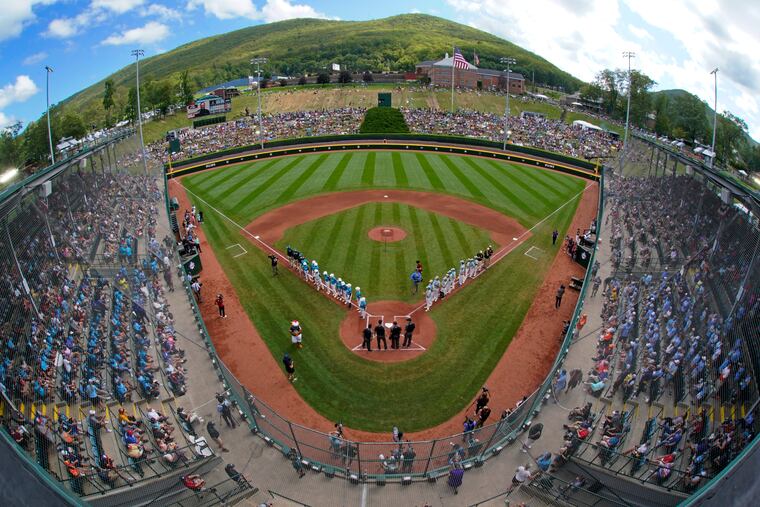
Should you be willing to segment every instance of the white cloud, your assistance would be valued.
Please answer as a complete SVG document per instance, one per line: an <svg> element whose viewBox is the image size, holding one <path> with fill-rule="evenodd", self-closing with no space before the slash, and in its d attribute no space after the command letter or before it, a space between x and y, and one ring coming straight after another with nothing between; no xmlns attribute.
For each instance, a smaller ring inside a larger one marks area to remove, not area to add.
<svg viewBox="0 0 760 507"><path fill-rule="evenodd" d="M294 4L287 0L268 0L260 10L256 6L252 0L229 0L225 1L213 0L189 0L187 4L188 11L201 7L205 12L221 19L230 19L240 17L268 22L272 22L296 18L327 18L324 14L317 11L308 4Z"/></svg>
<svg viewBox="0 0 760 507"><path fill-rule="evenodd" d="M602 68L624 68L628 63L621 57L622 51L633 51L637 54L632 66L648 74L659 83L659 88L684 88L712 104L713 82L709 73L716 66L720 68L718 79L719 87L718 110L727 109L747 119L754 137L760 136L760 62L755 53L760 44L757 27L760 23L760 2L748 2L740 0L705 0L698 3L688 0L536 0L526 3L513 0L446 0L454 9L458 20L500 36L532 51L579 78L589 81ZM623 2L629 9L620 9Z"/></svg>
<svg viewBox="0 0 760 507"><path fill-rule="evenodd" d="M182 13L177 10L175 10L160 4L150 4L147 8L142 10L139 14L143 17L156 17L165 21L178 20L182 20Z"/></svg>
<svg viewBox="0 0 760 507"><path fill-rule="evenodd" d="M75 18L60 18L52 20L49 24L45 35L56 38L66 38L74 36L78 31L78 27Z"/></svg>
<svg viewBox="0 0 760 507"><path fill-rule="evenodd" d="M28 56L22 61L23 65L28 66L37 64L45 60L49 55L45 52L39 52Z"/></svg>
<svg viewBox="0 0 760 507"><path fill-rule="evenodd" d="M144 0L92 0L91 8L108 10L118 14L121 14L133 9L144 4Z"/></svg>
<svg viewBox="0 0 760 507"><path fill-rule="evenodd" d="M632 24L628 24L628 30L636 37L640 39L647 40L654 40L654 37L646 30Z"/></svg>
<svg viewBox="0 0 760 507"><path fill-rule="evenodd" d="M166 38L169 34L169 27L159 22L151 21L141 27L130 29L125 31L120 34L110 36L101 42L104 45L116 45L139 44L151 44L159 42Z"/></svg>
<svg viewBox="0 0 760 507"><path fill-rule="evenodd" d="M263 18L266 23L297 18L325 18L325 15L316 11L313 7L305 4L293 4L286 0L267 0L266 4L262 7Z"/></svg>
<svg viewBox="0 0 760 507"><path fill-rule="evenodd" d="M205 13L212 15L219 19L232 19L238 17L246 18L255 20L260 19L260 14L251 0L229 0L221 2L216 0L189 0L187 4L187 10L193 10L202 7Z"/></svg>
<svg viewBox="0 0 760 507"><path fill-rule="evenodd" d="M57 0L13 0L5 3L2 7L3 11L0 17L0 41L18 36L26 26L35 20L34 7L41 5L48 5L53 3Z"/></svg>
<svg viewBox="0 0 760 507"><path fill-rule="evenodd" d="M0 109L4 108L8 105L25 101L38 92L38 88L28 75L18 75L16 79L15 83L10 83L0 88Z"/></svg>

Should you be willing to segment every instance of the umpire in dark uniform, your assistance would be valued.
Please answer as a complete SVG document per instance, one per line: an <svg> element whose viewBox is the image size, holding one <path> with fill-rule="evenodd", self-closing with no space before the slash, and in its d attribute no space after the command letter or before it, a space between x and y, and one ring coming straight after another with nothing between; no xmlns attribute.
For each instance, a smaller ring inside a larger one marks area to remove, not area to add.
<svg viewBox="0 0 760 507"><path fill-rule="evenodd" d="M391 349L400 349L400 337L402 329L395 320L390 330Z"/></svg>
<svg viewBox="0 0 760 507"><path fill-rule="evenodd" d="M412 321L411 317L407 317L407 322L404 329L404 338L403 347L407 348L410 347L412 340L412 336L416 326Z"/></svg>
<svg viewBox="0 0 760 507"><path fill-rule="evenodd" d="M380 346L381 340L386 351L387 349L387 345L385 333L386 331L385 327L383 324L382 320L378 320L378 324L376 325L374 329L376 337L377 345L378 350L380 350Z"/></svg>
<svg viewBox="0 0 760 507"><path fill-rule="evenodd" d="M370 324L368 324L366 328L363 331L363 339L362 348L366 348L368 350L366 351L371 351L371 344L372 332L372 328Z"/></svg>

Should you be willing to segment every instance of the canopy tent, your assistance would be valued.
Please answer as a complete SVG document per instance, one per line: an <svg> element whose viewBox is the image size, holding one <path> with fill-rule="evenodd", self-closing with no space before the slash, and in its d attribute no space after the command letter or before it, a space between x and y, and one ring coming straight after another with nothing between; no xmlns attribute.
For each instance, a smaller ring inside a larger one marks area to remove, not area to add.
<svg viewBox="0 0 760 507"><path fill-rule="evenodd" d="M576 120L572 122L573 126L579 126L585 130L586 129L601 131L603 131L603 129L598 126L582 120Z"/></svg>

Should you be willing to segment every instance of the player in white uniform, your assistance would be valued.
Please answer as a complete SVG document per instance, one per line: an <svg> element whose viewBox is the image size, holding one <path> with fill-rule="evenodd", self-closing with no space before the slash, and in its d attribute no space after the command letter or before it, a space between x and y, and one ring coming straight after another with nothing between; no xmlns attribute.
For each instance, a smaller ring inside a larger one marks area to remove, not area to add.
<svg viewBox="0 0 760 507"><path fill-rule="evenodd" d="M466 266L464 260L460 260L459 275L459 286L463 285L466 279L466 274L465 270Z"/></svg>
<svg viewBox="0 0 760 507"><path fill-rule="evenodd" d="M298 348L303 348L302 339L302 328L300 327L300 323L296 320L291 322L290 331L292 343Z"/></svg>
<svg viewBox="0 0 760 507"><path fill-rule="evenodd" d="M359 305L358 303L359 308L360 318L364 319L366 316L366 306L367 308L366 298L362 296L359 301Z"/></svg>
<svg viewBox="0 0 760 507"><path fill-rule="evenodd" d="M344 288L344 293L343 302L349 306L350 306L352 297L352 284L348 283L347 283Z"/></svg>
<svg viewBox="0 0 760 507"><path fill-rule="evenodd" d="M434 301L434 290L431 282L427 284L425 291L425 311L429 311Z"/></svg>

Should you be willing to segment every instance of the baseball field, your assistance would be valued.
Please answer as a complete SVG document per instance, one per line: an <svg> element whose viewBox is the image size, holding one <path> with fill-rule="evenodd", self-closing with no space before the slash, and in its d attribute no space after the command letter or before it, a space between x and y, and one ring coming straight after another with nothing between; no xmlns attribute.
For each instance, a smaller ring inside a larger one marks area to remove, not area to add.
<svg viewBox="0 0 760 507"><path fill-rule="evenodd" d="M562 241L552 246L551 233L556 228L563 238L567 232L589 182L563 174L479 158L425 153L359 151L316 155L292 156L207 171L172 180L169 193L176 194L186 188L187 199L204 211L203 235L223 273L216 274L204 259L204 316L220 356L238 379L266 401L280 404L292 389L321 416L367 432L387 432L395 425L410 433L443 423L465 409L497 365L526 316L554 262ZM424 301L422 293L412 294L409 278L417 260L423 261L425 279L441 274L492 243L499 259L483 274L434 306L428 314L435 328L423 352L382 362L352 350L351 337L341 339L341 324L358 314L322 295L281 264L280 274L273 276L267 256L271 247L281 252L291 244L326 270L363 289L370 310L391 300L415 309ZM233 312L223 321L213 315L213 292L224 292ZM304 349L294 349L287 330L292 319L299 320L304 331ZM295 359L298 380L289 386L280 361L286 351ZM369 237L371 229L393 228L404 238ZM546 373L531 371L531 357L513 375L535 378ZM301 400L289 404L297 412Z"/></svg>

